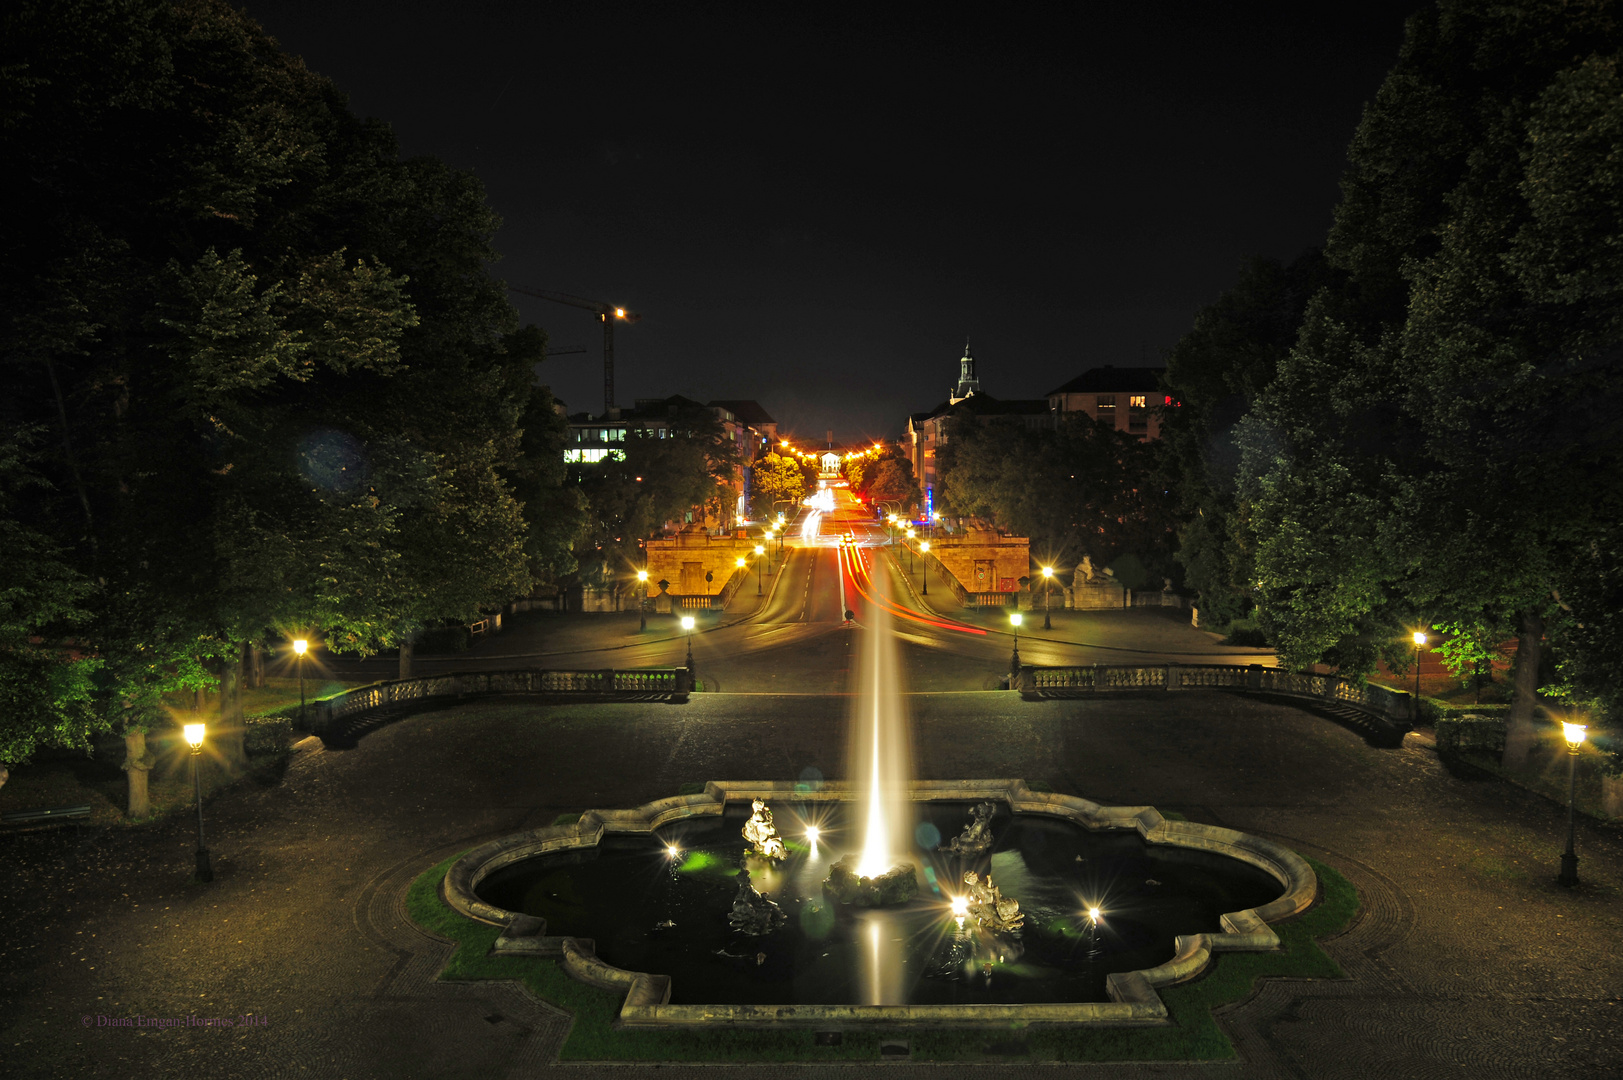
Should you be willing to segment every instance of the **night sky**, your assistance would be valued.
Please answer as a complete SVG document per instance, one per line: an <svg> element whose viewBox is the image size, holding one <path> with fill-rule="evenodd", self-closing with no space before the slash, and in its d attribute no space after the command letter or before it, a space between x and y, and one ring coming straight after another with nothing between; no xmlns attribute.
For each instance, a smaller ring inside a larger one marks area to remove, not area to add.
<svg viewBox="0 0 1623 1080"><path fill-rule="evenodd" d="M512 284L559 290L630 306L644 318L616 334L618 403L679 392L701 400L756 397L787 429L818 440L832 426L838 440L900 434L907 415L942 401L969 333L985 391L1000 397L1035 397L1093 365L1156 363L1252 253L1288 259L1325 237L1347 146L1362 110L1395 60L1410 3L1076 4L1056 8L757 5L341 2L251 2L248 9L283 46L350 94L354 110L389 121L407 154L431 154L478 173L503 220L496 273ZM551 359L541 374L573 411L601 409L601 332L590 313L516 296L522 317L548 328L554 348L588 347L588 353Z"/></svg>

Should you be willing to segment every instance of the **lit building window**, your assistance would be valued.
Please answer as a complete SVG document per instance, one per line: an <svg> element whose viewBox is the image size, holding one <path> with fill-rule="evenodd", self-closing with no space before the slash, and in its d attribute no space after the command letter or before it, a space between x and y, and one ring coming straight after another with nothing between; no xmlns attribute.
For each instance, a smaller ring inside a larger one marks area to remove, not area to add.
<svg viewBox="0 0 1623 1080"><path fill-rule="evenodd" d="M626 460L624 451L619 449L593 448L564 450L564 462L574 464L586 464L599 463L605 460L618 461Z"/></svg>

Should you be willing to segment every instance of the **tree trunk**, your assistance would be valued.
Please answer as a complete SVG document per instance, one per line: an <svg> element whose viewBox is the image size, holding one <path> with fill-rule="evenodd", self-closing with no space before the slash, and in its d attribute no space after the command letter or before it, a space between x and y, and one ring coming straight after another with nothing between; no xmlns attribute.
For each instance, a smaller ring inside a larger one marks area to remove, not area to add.
<svg viewBox="0 0 1623 1080"><path fill-rule="evenodd" d="M250 688L259 689L263 688L265 676L264 671L264 651L256 645L252 645L249 650L249 663L248 684Z"/></svg>
<svg viewBox="0 0 1623 1080"><path fill-rule="evenodd" d="M245 764L244 724L241 694L247 644L243 643L236 647L231 655L223 661L220 682L220 704L217 737L217 742L222 758L233 772Z"/></svg>
<svg viewBox="0 0 1623 1080"><path fill-rule="evenodd" d="M151 812L148 794L148 774L154 763L154 757L147 751L145 730L136 729L125 732L126 756L123 767L126 772L128 790L127 817L136 819L148 817Z"/></svg>
<svg viewBox="0 0 1623 1080"><path fill-rule="evenodd" d="M1542 618L1537 612L1523 612L1518 643L1514 674L1514 695L1507 719L1506 740L1502 763L1509 771L1525 768L1533 750L1539 740L1539 733L1534 721L1538 700L1538 671L1540 663L1544 626Z"/></svg>
<svg viewBox="0 0 1623 1080"><path fill-rule="evenodd" d="M414 639L412 635L409 634L402 636L399 647L398 679L402 681L410 679L412 675L412 665L414 654Z"/></svg>
<svg viewBox="0 0 1623 1080"><path fill-rule="evenodd" d="M1603 814L1614 819L1623 818L1623 777L1603 773L1601 784L1601 809Z"/></svg>

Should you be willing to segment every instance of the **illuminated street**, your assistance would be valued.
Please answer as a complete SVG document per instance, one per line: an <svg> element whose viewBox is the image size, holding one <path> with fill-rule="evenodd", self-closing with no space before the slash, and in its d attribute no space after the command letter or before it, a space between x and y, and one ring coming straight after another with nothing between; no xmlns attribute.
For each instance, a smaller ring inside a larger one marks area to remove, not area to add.
<svg viewBox="0 0 1623 1080"><path fill-rule="evenodd" d="M842 612L855 609L864 578L882 577L895 603L911 615L896 622L909 683L917 691L983 690L1006 678L1014 637L1000 612L966 612L938 580L927 602L905 579L896 562L905 559L870 513L836 488L836 509L827 515L803 509L788 528L781 569L771 576L759 606L751 589L741 589L727 610L705 615L694 639L694 659L708 685L729 692L844 692L853 635L863 632L860 620L846 626ZM453 657L419 656L415 664L423 673L481 667L640 667L674 663L681 659L684 637L673 616L650 616L648 632L638 633L634 610L614 615L520 615L510 628ZM1151 608L1109 612L1056 612L1053 631L1040 630L1040 617L1023 625L1019 643L1024 663L1045 665L1108 663L1272 664L1270 651L1219 645L1220 636L1191 628L1187 611ZM393 669L389 657L366 661L326 660L326 668L339 676L387 677ZM856 552L843 561L841 537L854 534ZM853 579L850 559L861 559L863 578Z"/></svg>

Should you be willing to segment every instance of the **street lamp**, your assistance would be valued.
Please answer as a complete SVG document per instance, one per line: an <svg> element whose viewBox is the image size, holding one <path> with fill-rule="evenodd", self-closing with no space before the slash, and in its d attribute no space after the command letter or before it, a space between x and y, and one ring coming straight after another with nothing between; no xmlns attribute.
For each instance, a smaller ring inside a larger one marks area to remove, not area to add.
<svg viewBox="0 0 1623 1080"><path fill-rule="evenodd" d="M639 569L636 574L639 585L639 632L646 631L646 617L647 585L649 574L646 569Z"/></svg>
<svg viewBox="0 0 1623 1080"><path fill-rule="evenodd" d="M910 541L915 539L915 530L910 527L905 530L905 538ZM912 548L908 546L909 560L909 572L911 575L912 569Z"/></svg>
<svg viewBox="0 0 1623 1080"><path fill-rule="evenodd" d="M300 694L300 726L307 729L304 675L304 658L308 648L308 643L306 639L294 639L293 646L296 657Z"/></svg>
<svg viewBox="0 0 1623 1080"><path fill-rule="evenodd" d="M1427 641L1427 635L1422 631L1415 631L1412 635L1412 639L1415 646L1416 661L1415 670L1415 688L1411 720L1413 722L1418 722L1419 716L1421 652Z"/></svg>
<svg viewBox="0 0 1623 1080"><path fill-rule="evenodd" d="M1020 675L1021 663L1018 648L1018 633L1023 620L1022 614L1017 610L1010 614L1010 622L1013 628L1014 638L1013 650L1011 657L1011 676L1010 689L1017 689L1016 683Z"/></svg>
<svg viewBox="0 0 1623 1080"><path fill-rule="evenodd" d="M1578 883L1577 867L1578 859L1575 853L1575 790L1576 762L1580 747L1586 737L1586 725L1563 722L1563 729L1569 752L1569 801L1567 848L1561 857L1561 867L1557 882L1564 886L1571 887Z"/></svg>
<svg viewBox="0 0 1623 1080"><path fill-rule="evenodd" d="M1045 566L1040 569L1044 579L1045 597L1045 609L1044 630L1051 630L1050 608L1051 596L1051 582L1053 575L1053 567Z"/></svg>
<svg viewBox="0 0 1623 1080"><path fill-rule="evenodd" d="M205 736L205 725L201 723L184 724L184 736L191 749L191 756L198 815L198 838L196 854L196 876L200 882L211 882L213 877L209 854L205 844L204 825L199 772L199 760L201 749Z"/></svg>
<svg viewBox="0 0 1623 1080"><path fill-rule="evenodd" d="M765 548L761 545L755 545L754 552L757 558L757 593L758 597L762 595L762 558L765 554Z"/></svg>
<svg viewBox="0 0 1623 1080"><path fill-rule="evenodd" d="M695 617L688 615L683 615L680 620L681 627L687 632L687 650L686 665L691 680L694 668L694 661L692 651L692 635L695 625Z"/></svg>
<svg viewBox="0 0 1623 1080"><path fill-rule="evenodd" d="M923 583L922 594L928 596L928 554L931 545L929 541L925 540L920 542L921 558L921 566L923 577Z"/></svg>

